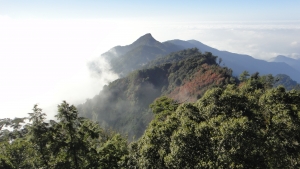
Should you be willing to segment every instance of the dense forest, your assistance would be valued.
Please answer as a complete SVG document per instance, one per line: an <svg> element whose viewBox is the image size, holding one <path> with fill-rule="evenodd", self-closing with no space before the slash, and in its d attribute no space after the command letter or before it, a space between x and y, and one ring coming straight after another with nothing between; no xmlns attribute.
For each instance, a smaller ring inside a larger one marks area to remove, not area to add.
<svg viewBox="0 0 300 169"><path fill-rule="evenodd" d="M71 105L64 100L57 108L56 120L46 120L46 114L38 105L34 105L32 112L27 117L11 119L0 119L0 169L38 169L64 169L133 168L231 168L300 168L300 92L298 84L285 75L260 75L258 72L250 75L246 70L238 77L232 76L232 70L226 67L221 67L222 59L209 52L202 53L197 48L191 48L156 58L124 77L110 83L95 97L78 106Z"/></svg>
<svg viewBox="0 0 300 169"><path fill-rule="evenodd" d="M1 119L0 152L0 168L87 168L300 168L300 162L300 92L296 90L287 91L281 86L272 88L275 79L270 76L260 76L256 74L249 76L240 76L241 83L235 84L229 84L222 87L213 87L207 90L203 96L194 103L181 103L164 96L157 99L150 105L154 118L150 123L143 135L137 141L127 142L127 138L117 133L101 128L99 124L88 119L79 117L76 107L64 101L58 107L57 121L51 120L49 123L45 122L46 115L36 104L27 118ZM8 130L4 128L9 126L14 130Z"/></svg>
<svg viewBox="0 0 300 169"><path fill-rule="evenodd" d="M112 128L117 131L128 135L129 139L138 138L143 134L149 122L154 118L149 106L155 99L161 96L167 96L179 102L194 102L202 96L206 90L213 86L221 86L229 83L233 83L237 80L232 77L232 71L225 67L220 67L217 63L217 57L208 52L202 53L196 48L190 49L172 53L166 56L157 58L144 65L142 69L136 70L132 72L127 76L112 82L108 85L97 95L93 98L88 100L83 104L77 106L80 115L99 122L102 128Z"/></svg>
<svg viewBox="0 0 300 169"><path fill-rule="evenodd" d="M208 52L203 53L196 48L192 48L170 53L169 55L158 57L150 61L141 68L130 73L125 77L116 80L107 85L100 93L93 98L89 99L84 103L77 106L80 115L99 122L101 127L106 128L111 128L116 131L128 135L129 140L141 137L149 123L154 117L149 106L157 97L166 96L180 103L192 103L202 97L206 90L216 86L220 87L225 85L238 83L239 79L233 76L231 68L221 67L222 63L222 59L217 57ZM289 90L294 88L298 84L286 75L278 75L273 78L274 82L274 86L284 85ZM250 76L248 72L242 76Z"/></svg>
<svg viewBox="0 0 300 169"><path fill-rule="evenodd" d="M88 119L82 117L78 117L78 111L74 105L70 105L65 101L58 106L57 121L52 120L48 123L45 121L46 115L38 105L34 106L33 111L27 118L1 119L0 127L1 131L0 136L0 169L12 169L47 168L68 169L72 168L76 169L97 168L116 168L124 155L128 154L127 143L126 139L119 134L112 131L105 131L96 123ZM12 130L5 129L2 127L10 127ZM27 119L29 122L25 123Z"/></svg>

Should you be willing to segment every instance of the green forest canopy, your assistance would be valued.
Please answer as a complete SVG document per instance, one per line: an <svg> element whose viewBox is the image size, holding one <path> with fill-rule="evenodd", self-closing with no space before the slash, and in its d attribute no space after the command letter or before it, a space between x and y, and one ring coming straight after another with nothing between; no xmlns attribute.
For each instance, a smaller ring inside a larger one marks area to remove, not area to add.
<svg viewBox="0 0 300 169"><path fill-rule="evenodd" d="M179 103L167 97L162 97L155 100L151 105L154 115L153 119L140 139L130 143L126 142L126 138L115 132L103 130L98 124L90 120L78 116L77 108L64 101L58 107L57 121L45 122L45 115L39 107L35 105L28 118L32 122L26 124L21 128L20 124L26 118L6 119L1 119L0 127L1 131L0 140L0 168L86 168L300 168L300 148L299 144L300 136L300 92L295 90L287 91L281 86L272 89L270 78L254 74L239 84L230 84L223 87L215 87L210 89L198 100L194 103ZM3 126L13 127L12 131L4 130Z"/></svg>
<svg viewBox="0 0 300 169"><path fill-rule="evenodd" d="M101 92L93 98L88 100L84 103L77 106L80 115L99 122L102 128L112 128L117 131L122 133L126 133L130 139L134 137L139 138L141 137L149 123L153 119L153 115L148 106L157 98L164 95L174 99L179 102L194 102L202 96L206 90L214 86L222 86L236 81L232 76L232 70L225 67L220 67L216 62L217 57L208 52L202 53L196 48L191 49L183 50L178 52L174 52L166 56L157 58L145 65L143 69L133 71L126 77L118 79L105 86Z"/></svg>

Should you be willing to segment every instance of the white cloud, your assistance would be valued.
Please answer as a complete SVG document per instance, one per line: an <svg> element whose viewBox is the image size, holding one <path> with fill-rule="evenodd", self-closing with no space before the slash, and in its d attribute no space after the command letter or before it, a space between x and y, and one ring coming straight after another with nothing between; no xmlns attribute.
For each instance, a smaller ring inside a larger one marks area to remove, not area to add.
<svg viewBox="0 0 300 169"><path fill-rule="evenodd" d="M182 24L183 26L177 31L179 32L184 31L186 36L200 41L208 45L216 48L220 50L224 50L236 53L247 54L252 56L256 58L267 60L272 57L278 54L290 56L293 53L300 53L300 48L291 45L299 45L298 41L295 41L295 37L300 37L300 21L284 21L282 22L213 22L191 23Z"/></svg>
<svg viewBox="0 0 300 169"><path fill-rule="evenodd" d="M62 100L66 100L72 104L76 104L85 101L86 98L90 98L99 92L104 84L116 78L117 77L107 71L108 75L98 79L92 78L88 72L86 65L87 61L112 47L117 42L110 42L105 34L109 28L105 27L105 23L100 21L96 22L82 20L72 21L46 20L9 20L0 23L0 94L0 102L3 104L0 108L0 118L20 116L26 116L31 110L34 104L39 103L51 117L55 113L56 107Z"/></svg>
<svg viewBox="0 0 300 169"><path fill-rule="evenodd" d="M297 41L293 41L292 43L291 41L291 46L294 47L298 46L299 43Z"/></svg>
<svg viewBox="0 0 300 169"><path fill-rule="evenodd" d="M300 53L291 53L293 54L289 54L288 56L295 59L300 59Z"/></svg>
<svg viewBox="0 0 300 169"><path fill-rule="evenodd" d="M64 99L73 104L85 101L86 98L91 98L101 90L103 84L108 81L112 80L117 77L109 72L99 79L90 78L86 65L87 61L100 55L116 45L126 45L131 43L139 37L147 33L151 33L159 41L164 41L174 39L180 39L185 40L194 39L221 50L225 50L237 53L248 54L257 58L266 59L281 54L294 57L299 57L300 49L292 46L293 42L300 42L294 37L300 37L300 23L295 21L285 22L210 22L182 23L159 21L154 21L150 22L138 20L38 20L22 20L12 19L7 16L0 16L0 25L0 102L2 103L0 109L0 118L7 117L22 116L26 116L35 103L40 103L41 107L51 113L55 113L56 105L60 103Z"/></svg>
<svg viewBox="0 0 300 169"><path fill-rule="evenodd" d="M0 21L2 22L3 21L7 21L11 19L8 15L0 15Z"/></svg>

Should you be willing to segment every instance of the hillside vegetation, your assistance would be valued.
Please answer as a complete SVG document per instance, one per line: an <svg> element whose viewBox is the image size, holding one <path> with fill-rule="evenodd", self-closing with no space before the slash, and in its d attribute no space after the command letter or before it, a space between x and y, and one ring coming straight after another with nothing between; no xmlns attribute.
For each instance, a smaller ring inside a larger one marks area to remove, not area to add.
<svg viewBox="0 0 300 169"><path fill-rule="evenodd" d="M127 134L130 140L140 137L149 123L153 118L149 105L157 98L161 96L166 96L173 99L179 103L194 102L202 96L206 90L212 87L217 86L221 87L227 84L233 84L238 83L238 79L232 76L232 70L225 67L220 67L222 60L213 55L209 52L202 53L196 48L191 48L169 54L165 56L160 56L144 65L141 70L135 70L127 76L116 80L105 86L101 92L93 98L88 100L83 104L77 106L80 115L99 122L102 128L111 128L119 132ZM289 90L293 89L297 83L292 81L287 75L279 75L275 77L269 75L265 77L273 77L272 85L283 85Z"/></svg>
<svg viewBox="0 0 300 169"><path fill-rule="evenodd" d="M99 122L103 128L111 128L120 132L128 134L129 138L135 137L138 138L142 135L146 127L153 117L151 112L149 106L155 99L163 95L173 98L178 102L191 102L200 98L207 89L213 86L221 86L235 80L231 76L232 71L230 69L219 67L216 62L217 57L209 53L202 53L194 48L173 53L163 58L159 58L148 64L145 69L137 70L129 74L127 77L119 79L111 83L107 86L97 95L93 98L78 106L79 113L83 116Z"/></svg>
<svg viewBox="0 0 300 169"><path fill-rule="evenodd" d="M272 88L272 78L254 74L239 84L229 84L223 87L213 87L207 90L203 96L194 103L180 103L164 96L155 100L150 106L155 117L150 123L145 132L137 141L127 143L126 138L114 132L103 130L96 122L78 116L77 108L64 101L58 107L57 121L45 122L45 115L36 104L28 118L0 119L0 168L11 169L24 168L73 169L98 168L179 168L263 168L300 168L300 162L300 92L295 90L287 91L282 87ZM3 127L10 127L14 130L9 131ZM24 125L25 119L32 121Z"/></svg>
<svg viewBox="0 0 300 169"><path fill-rule="evenodd" d="M56 120L46 121L46 115L38 105L34 105L32 113L27 117L18 117L14 119L0 119L0 169L40 168L47 169L93 169L130 168L134 169L155 168L205 168L209 169L222 168L300 168L300 85L285 74L274 76L272 74L262 75L258 72L250 72L243 70L239 76L233 76L233 70L224 66L223 59L210 52L202 52L195 48L183 49L197 45L206 49L211 48L196 41L183 41L177 40L161 43L155 40L150 34L146 34L130 45L115 47L103 55L112 64L112 69L123 77L106 85L98 95L77 106L71 105L65 101L58 105ZM225 61L232 56L236 57L241 55L225 52L226 56ZM90 68L97 72L97 65L90 64ZM225 53L219 50L219 54Z"/></svg>
<svg viewBox="0 0 300 169"><path fill-rule="evenodd" d="M138 141L131 144L127 167L150 168L299 168L300 147L299 144L300 137L299 133L300 115L300 92L295 90L287 92L283 87L271 88L269 81L265 77L253 76L239 85L228 85L224 88L217 87L209 89L197 102L179 104L170 99L164 97L156 100L151 106L155 114L155 118L150 124L144 134Z"/></svg>

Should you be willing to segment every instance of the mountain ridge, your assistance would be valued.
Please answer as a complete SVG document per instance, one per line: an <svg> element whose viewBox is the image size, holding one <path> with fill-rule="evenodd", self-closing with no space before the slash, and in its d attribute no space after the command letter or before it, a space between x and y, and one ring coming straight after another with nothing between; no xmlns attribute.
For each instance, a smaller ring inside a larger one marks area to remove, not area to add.
<svg viewBox="0 0 300 169"><path fill-rule="evenodd" d="M300 58L296 59L292 58L282 55L277 55L279 56L274 57L269 60L271 62L280 62L285 63L289 65L295 69L299 71L300 71Z"/></svg>
<svg viewBox="0 0 300 169"><path fill-rule="evenodd" d="M170 53L190 48L198 48L202 52L211 52L213 55L218 56L222 66L230 67L233 71L233 75L237 76L243 72L243 71L247 71L251 74L258 72L262 75L270 74L274 75L281 74L286 74L299 83L300 81L300 67L298 70L296 66L292 66L293 63L289 64L285 62L269 62L262 60L254 58L251 56L243 54L239 54L226 51L221 51L204 44L196 40L188 40L186 41L177 39L160 42L153 38L152 34L148 33L136 39L133 43L125 46L117 46L112 48L108 51L102 54L101 57L103 57L109 62L111 66L113 71L119 75L120 77L124 77L128 74L134 70L140 69L149 62L159 57L165 56Z"/></svg>
<svg viewBox="0 0 300 169"><path fill-rule="evenodd" d="M160 56L166 55L172 52L178 51L184 48L167 42L162 43L153 38L153 37L149 32L139 38L129 45L123 46L117 46L112 48L108 51L102 54L101 57L103 57L109 62L111 66L113 71L119 75L119 76L124 77L132 71L140 68L148 62Z"/></svg>
<svg viewBox="0 0 300 169"><path fill-rule="evenodd" d="M253 73L258 72L263 75L266 74L273 74L274 76L278 74L287 74L293 79L299 82L300 82L300 71L299 71L293 67L285 63L275 62L269 62L262 60L256 59L248 55L233 53L226 51L221 51L214 48L208 46L198 41L194 40L182 41L184 40L170 40L166 42L168 42L187 47L195 47L197 48L201 51L208 51L222 59L223 65L228 67L232 69L233 70L233 74L237 76L246 70L247 71L252 74Z"/></svg>
<svg viewBox="0 0 300 169"><path fill-rule="evenodd" d="M237 74L233 77L233 71L246 71L244 65L238 65L235 61L243 60L248 66L254 60L261 64L267 63L269 65L281 65L290 66L284 63L270 63L255 59L247 55L241 55L215 49L195 40L185 41L179 40L167 41L163 43L156 41L149 33L133 43L134 48L129 50L130 46L128 45L123 48L115 47L115 49L125 49L128 51L120 54L119 58L110 60L113 70L122 76L103 88L101 92L92 99L89 99L84 103L78 106L78 110L81 115L99 122L102 127L107 128L112 128L122 133L127 133L130 139L134 136L138 137L142 135L146 127L154 116L149 108L149 106L154 100L161 96L166 96L175 100L179 103L194 102L202 96L206 90L216 86L221 87L227 84L234 84L238 83ZM294 86L294 82L287 76L281 75L279 80L283 81L286 85L290 85ZM248 73L254 73L249 77L254 79L258 77L257 70ZM171 46L173 50L178 49L183 50L164 54ZM267 75L264 80L274 81L273 76ZM227 61L225 56L236 59ZM236 67L229 67L230 64L235 64ZM222 67L223 62L227 65ZM221 56L217 57L218 53Z"/></svg>
<svg viewBox="0 0 300 169"><path fill-rule="evenodd" d="M171 53L165 57L174 59L174 62L158 62L152 61L156 64L150 65L145 69L135 70L124 77L116 80L105 86L101 92L92 99L88 99L85 103L78 105L78 110L81 115L99 122L102 127L107 128L112 128L122 133L127 133L130 138L134 136L139 137L142 135L146 127L153 117L151 110L149 109L149 105L157 98L163 95L170 97L179 102L193 102L202 96L206 90L213 86L221 86L236 80L231 77L232 70L220 67L216 62L216 56L214 56L210 53L201 53L195 48Z"/></svg>

